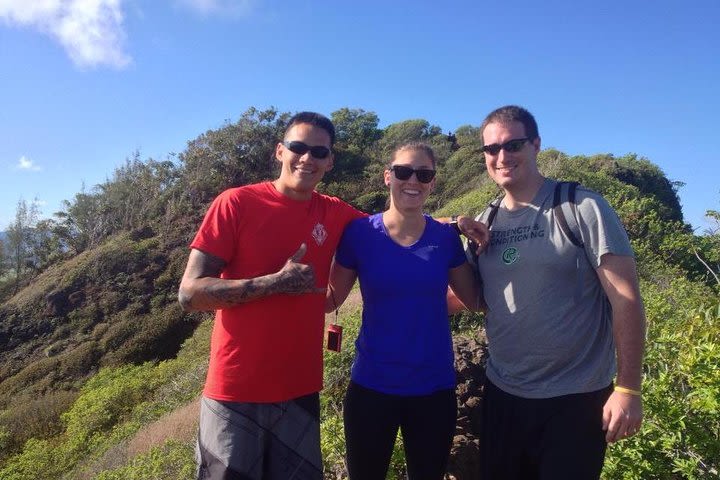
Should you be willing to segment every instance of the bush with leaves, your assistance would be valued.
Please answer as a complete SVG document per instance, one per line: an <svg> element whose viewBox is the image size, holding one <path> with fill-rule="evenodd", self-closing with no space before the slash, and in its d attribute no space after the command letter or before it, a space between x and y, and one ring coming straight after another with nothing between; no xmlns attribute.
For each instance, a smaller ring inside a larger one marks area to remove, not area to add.
<svg viewBox="0 0 720 480"><path fill-rule="evenodd" d="M642 288L648 319L648 338L644 364L645 376L643 387L645 415L643 427L638 435L612 446L609 450L604 472L604 478L647 479L699 479L720 477L720 301L708 288L667 271L666 276L656 275L654 283L643 282Z"/></svg>
<svg viewBox="0 0 720 480"><path fill-rule="evenodd" d="M168 479L179 480L191 480L195 478L195 471L196 467L193 455L194 445L170 440L163 445L152 449L148 453L140 455L132 460L129 465L119 468L102 472L94 478L97 480L164 480Z"/></svg>
<svg viewBox="0 0 720 480"><path fill-rule="evenodd" d="M60 435L46 439L31 438L26 443L22 451L0 464L0 477L4 480L35 480L39 478L77 478L77 470L101 457L104 452L128 438L145 425L197 398L201 391L207 367L211 322L204 322L196 330L193 336L186 340L177 358L156 364L149 363L102 369L83 387L78 398L62 416L64 429ZM8 429L0 426L0 442L8 442ZM193 462L191 457L186 458L187 450L179 447L183 452L183 466ZM177 450L173 445L172 452Z"/></svg>

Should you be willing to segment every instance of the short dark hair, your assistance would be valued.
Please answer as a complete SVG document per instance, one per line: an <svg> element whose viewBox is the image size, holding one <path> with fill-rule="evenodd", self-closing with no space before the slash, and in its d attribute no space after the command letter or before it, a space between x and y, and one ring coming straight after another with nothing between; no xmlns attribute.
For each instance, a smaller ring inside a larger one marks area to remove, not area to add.
<svg viewBox="0 0 720 480"><path fill-rule="evenodd" d="M388 167L392 166L392 164L395 160L396 157L399 152L407 150L412 151L418 151L423 153L427 155L431 161L434 169L437 164L437 160L434 152L432 148L427 144L423 142L417 141L409 141L398 146L394 149L391 155Z"/></svg>
<svg viewBox="0 0 720 480"><path fill-rule="evenodd" d="M298 124L310 124L326 131L330 137L330 146L333 147L335 140L335 127L330 119L321 114L314 112L303 111L296 114L289 120L284 134L287 135L288 131L294 126Z"/></svg>
<svg viewBox="0 0 720 480"><path fill-rule="evenodd" d="M513 122L519 122L523 124L525 130L525 134L531 141L539 137L538 127L535 119L529 111L522 107L514 105L507 105L499 108L491 112L485 119L481 125L480 130L481 140L485 128L492 123L498 123L506 125Z"/></svg>

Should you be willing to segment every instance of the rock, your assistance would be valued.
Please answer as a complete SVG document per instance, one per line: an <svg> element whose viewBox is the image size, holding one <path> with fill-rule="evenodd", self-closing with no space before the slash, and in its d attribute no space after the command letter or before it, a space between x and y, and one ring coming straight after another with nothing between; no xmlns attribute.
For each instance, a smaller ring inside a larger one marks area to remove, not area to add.
<svg viewBox="0 0 720 480"><path fill-rule="evenodd" d="M479 449L480 441L478 436L480 431L481 411L485 367L487 348L484 332L480 331L476 338L456 337L453 341L457 382L456 392L458 404L458 415L456 433L453 439L447 473L447 477L457 480L475 480L480 478L479 459Z"/></svg>
<svg viewBox="0 0 720 480"><path fill-rule="evenodd" d="M68 309L67 294L63 291L53 291L46 296L46 305L43 313L46 316L54 317L63 315Z"/></svg>

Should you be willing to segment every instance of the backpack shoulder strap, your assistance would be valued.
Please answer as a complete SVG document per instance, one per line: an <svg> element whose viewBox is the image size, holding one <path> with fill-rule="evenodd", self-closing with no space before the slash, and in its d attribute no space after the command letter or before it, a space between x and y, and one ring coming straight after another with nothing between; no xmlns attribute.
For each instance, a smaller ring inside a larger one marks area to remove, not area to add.
<svg viewBox="0 0 720 480"><path fill-rule="evenodd" d="M503 198L503 196L499 196L491 202L481 216L481 219L484 220L489 229L490 225L491 226L496 216Z"/></svg>
<svg viewBox="0 0 720 480"><path fill-rule="evenodd" d="M490 203L488 205L486 209L478 215L475 219L486 224L488 228L489 228L494 220L503 197L501 196L495 199ZM473 267L477 267L477 256L476 252L478 245L473 241L469 239L465 239L464 241L466 249L466 256L469 262Z"/></svg>
<svg viewBox="0 0 720 480"><path fill-rule="evenodd" d="M554 191L553 205L556 221L567 238L577 247L582 248L584 245L580 238L580 231L576 216L577 214L575 195L578 182L561 182L557 181Z"/></svg>

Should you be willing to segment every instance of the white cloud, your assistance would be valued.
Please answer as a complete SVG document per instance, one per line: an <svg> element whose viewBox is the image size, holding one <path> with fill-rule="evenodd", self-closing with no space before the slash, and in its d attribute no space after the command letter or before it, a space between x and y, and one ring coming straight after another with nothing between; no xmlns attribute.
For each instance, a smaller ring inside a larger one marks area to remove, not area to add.
<svg viewBox="0 0 720 480"><path fill-rule="evenodd" d="M116 68L123 68L131 62L131 57L124 50L126 36L123 27L123 15L120 4L125 0L0 0L0 19L4 19L7 24L32 28L50 36L62 45L73 62L80 67L110 66Z"/></svg>
<svg viewBox="0 0 720 480"><path fill-rule="evenodd" d="M205 15L226 15L239 16L244 15L250 12L254 4L254 0L177 0L177 3Z"/></svg>
<svg viewBox="0 0 720 480"><path fill-rule="evenodd" d="M32 171L39 171L43 169L39 166L35 165L32 160L24 156L22 156L19 160L18 164L16 165L16 169Z"/></svg>

